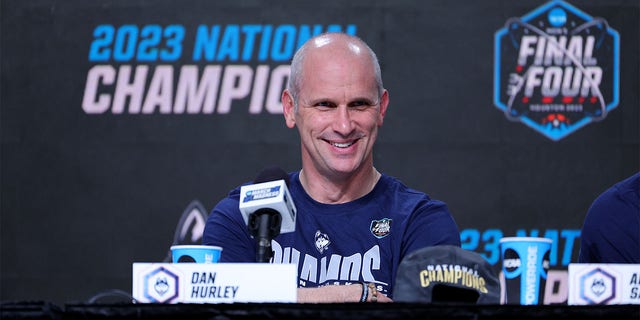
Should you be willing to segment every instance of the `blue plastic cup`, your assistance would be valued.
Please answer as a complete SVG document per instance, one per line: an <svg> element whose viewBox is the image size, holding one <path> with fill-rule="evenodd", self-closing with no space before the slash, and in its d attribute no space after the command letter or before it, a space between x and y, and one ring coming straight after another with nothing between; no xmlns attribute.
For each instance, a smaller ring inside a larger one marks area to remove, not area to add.
<svg viewBox="0 0 640 320"><path fill-rule="evenodd" d="M216 263L219 261L222 250L222 248L217 246L195 245L175 245L170 247L172 254L172 262L175 263L191 262L194 263Z"/></svg>
<svg viewBox="0 0 640 320"><path fill-rule="evenodd" d="M532 237L507 237L500 240L500 247L502 262L502 269L505 279L505 296L504 303L509 304L532 305L542 304L546 284L547 274L549 267L550 250L553 242L552 239Z"/></svg>

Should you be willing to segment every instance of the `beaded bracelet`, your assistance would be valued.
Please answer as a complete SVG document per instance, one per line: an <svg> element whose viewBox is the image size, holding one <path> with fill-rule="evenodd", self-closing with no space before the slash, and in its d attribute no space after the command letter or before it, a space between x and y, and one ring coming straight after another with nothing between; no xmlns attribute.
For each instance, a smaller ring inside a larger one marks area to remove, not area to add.
<svg viewBox="0 0 640 320"><path fill-rule="evenodd" d="M378 292L376 287L374 283L368 283L368 289L372 289L371 290L371 302L376 303L378 298L377 295ZM370 290L366 290L368 291Z"/></svg>

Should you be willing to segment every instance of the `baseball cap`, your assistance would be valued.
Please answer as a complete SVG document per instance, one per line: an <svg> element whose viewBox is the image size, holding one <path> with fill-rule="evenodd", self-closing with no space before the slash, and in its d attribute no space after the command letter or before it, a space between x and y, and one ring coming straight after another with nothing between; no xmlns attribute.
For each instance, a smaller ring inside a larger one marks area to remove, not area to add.
<svg viewBox="0 0 640 320"><path fill-rule="evenodd" d="M486 304L500 304L500 284L498 278L487 261L477 253L456 246L446 245L421 248L411 253L402 260L399 266L394 287L393 300L397 302L415 302L428 303L451 302Z"/></svg>

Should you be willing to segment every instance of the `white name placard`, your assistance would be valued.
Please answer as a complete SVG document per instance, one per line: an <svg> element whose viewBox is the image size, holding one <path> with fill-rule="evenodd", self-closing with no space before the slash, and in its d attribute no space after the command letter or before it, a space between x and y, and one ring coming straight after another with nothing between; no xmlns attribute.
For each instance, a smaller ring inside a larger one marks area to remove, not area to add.
<svg viewBox="0 0 640 320"><path fill-rule="evenodd" d="M145 303L214 303L253 302L257 303L270 302L296 302L297 294L297 270L295 264L241 263L133 263L133 284L132 295L138 302Z"/></svg>
<svg viewBox="0 0 640 320"><path fill-rule="evenodd" d="M640 304L640 264L579 264L575 263L568 266L569 282L569 290L568 305L574 305L603 304Z"/></svg>

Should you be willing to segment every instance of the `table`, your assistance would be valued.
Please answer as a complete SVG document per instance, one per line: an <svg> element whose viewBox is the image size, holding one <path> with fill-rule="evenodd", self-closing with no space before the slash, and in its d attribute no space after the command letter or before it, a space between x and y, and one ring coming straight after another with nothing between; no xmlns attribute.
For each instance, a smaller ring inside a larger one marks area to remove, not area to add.
<svg viewBox="0 0 640 320"><path fill-rule="evenodd" d="M44 302L25 302L23 303L3 303L0 318L5 319L174 319L300 319L308 320L317 319L396 319L400 320L421 319L444 319L448 320L467 319L519 319L595 319L636 320L640 319L640 305L578 306L555 305L533 306L505 305L434 304L395 303L385 304L358 303L338 304L268 304L247 303L223 304L173 304L169 305L159 304L88 304L84 303L70 304L60 307Z"/></svg>

